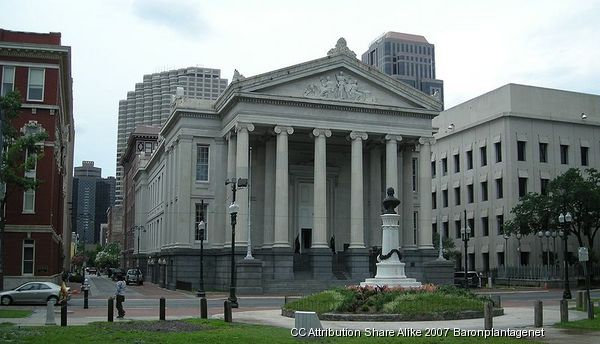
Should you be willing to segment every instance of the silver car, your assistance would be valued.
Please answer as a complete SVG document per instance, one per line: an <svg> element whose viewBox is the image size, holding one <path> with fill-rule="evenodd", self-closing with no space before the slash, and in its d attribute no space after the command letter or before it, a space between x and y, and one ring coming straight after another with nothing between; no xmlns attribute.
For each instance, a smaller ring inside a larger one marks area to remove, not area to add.
<svg viewBox="0 0 600 344"><path fill-rule="evenodd" d="M51 282L27 282L11 290L0 292L0 303L3 305L9 305L13 303L45 303L48 301L53 301L56 303L59 301L61 292L61 286ZM68 301L70 298L70 291L68 287L66 291Z"/></svg>

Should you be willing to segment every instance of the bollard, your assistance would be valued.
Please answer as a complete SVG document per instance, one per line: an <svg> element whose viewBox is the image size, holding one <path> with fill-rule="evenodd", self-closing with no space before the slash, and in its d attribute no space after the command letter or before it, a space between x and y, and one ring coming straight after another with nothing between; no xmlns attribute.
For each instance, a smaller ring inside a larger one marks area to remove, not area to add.
<svg viewBox="0 0 600 344"><path fill-rule="evenodd" d="M499 295L492 295L489 297L491 301L492 301L495 308L501 308L501 296Z"/></svg>
<svg viewBox="0 0 600 344"><path fill-rule="evenodd" d="M113 322L114 320L114 301L113 297L109 297L108 300L108 317L107 321L109 322Z"/></svg>
<svg viewBox="0 0 600 344"><path fill-rule="evenodd" d="M61 305L61 326L65 327L66 325L67 327L67 306L66 302Z"/></svg>
<svg viewBox="0 0 600 344"><path fill-rule="evenodd" d="M568 322L568 302L566 299L562 299L560 302L560 322Z"/></svg>
<svg viewBox="0 0 600 344"><path fill-rule="evenodd" d="M54 313L54 300L51 300L47 302L47 309L46 320L45 325L56 325Z"/></svg>
<svg viewBox="0 0 600 344"><path fill-rule="evenodd" d="M484 329L487 330L491 330L493 327L493 303L489 301L485 303L484 308Z"/></svg>
<svg viewBox="0 0 600 344"><path fill-rule="evenodd" d="M202 297L200 300L200 307L201 319L207 319L207 301L205 297Z"/></svg>
<svg viewBox="0 0 600 344"><path fill-rule="evenodd" d="M165 313L165 309L166 305L165 302L165 298L163 297L160 298L159 315L159 320L160 320L164 321L166 318Z"/></svg>
<svg viewBox="0 0 600 344"><path fill-rule="evenodd" d="M583 298L584 292L582 291L577 291L576 294L576 308L577 310L581 310L583 307Z"/></svg>
<svg viewBox="0 0 600 344"><path fill-rule="evenodd" d="M227 322L232 322L232 309L231 302L228 300L227 299L224 303L224 321Z"/></svg>
<svg viewBox="0 0 600 344"><path fill-rule="evenodd" d="M88 303L89 291L86 287L86 289L84 289L84 309L88 309Z"/></svg>
<svg viewBox="0 0 600 344"><path fill-rule="evenodd" d="M534 304L534 327L542 327L543 325L543 304L541 300L537 300Z"/></svg>

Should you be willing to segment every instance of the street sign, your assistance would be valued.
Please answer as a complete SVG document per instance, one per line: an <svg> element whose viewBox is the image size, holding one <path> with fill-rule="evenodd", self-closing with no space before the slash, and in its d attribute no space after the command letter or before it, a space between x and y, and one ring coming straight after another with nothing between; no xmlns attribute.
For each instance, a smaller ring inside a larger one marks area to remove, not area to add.
<svg viewBox="0 0 600 344"><path fill-rule="evenodd" d="M589 260L589 256L587 247L579 247L578 251L579 259L580 262L585 262Z"/></svg>

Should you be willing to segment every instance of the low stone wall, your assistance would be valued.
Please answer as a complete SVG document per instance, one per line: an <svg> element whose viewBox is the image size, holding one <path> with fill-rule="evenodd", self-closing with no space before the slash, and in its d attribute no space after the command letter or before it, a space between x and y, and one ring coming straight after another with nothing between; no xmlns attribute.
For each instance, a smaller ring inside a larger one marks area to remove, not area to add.
<svg viewBox="0 0 600 344"><path fill-rule="evenodd" d="M400 314L362 314L340 313L330 313L318 314L319 319L325 321L366 321L370 322L375 321L432 321L455 320L484 318L484 311L467 311L453 312L449 311L447 312L440 312L425 314L410 315ZM294 313L295 311L282 309L282 316L294 318ZM493 316L500 316L505 314L503 308L495 308L493 312Z"/></svg>

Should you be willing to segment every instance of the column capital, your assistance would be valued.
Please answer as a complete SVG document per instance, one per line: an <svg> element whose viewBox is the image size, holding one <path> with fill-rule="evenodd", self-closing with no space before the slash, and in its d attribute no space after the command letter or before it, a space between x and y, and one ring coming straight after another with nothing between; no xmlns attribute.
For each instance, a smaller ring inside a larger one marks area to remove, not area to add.
<svg viewBox="0 0 600 344"><path fill-rule="evenodd" d="M321 135L327 138L330 137L331 137L332 133L330 129L315 128L314 130L313 128L312 135L316 137L317 137Z"/></svg>
<svg viewBox="0 0 600 344"><path fill-rule="evenodd" d="M436 139L433 137L420 137L418 141L420 145L432 145L436 143Z"/></svg>
<svg viewBox="0 0 600 344"><path fill-rule="evenodd" d="M294 130L293 127L289 126L279 126L279 125L274 127L274 131L276 134L280 134L284 133L288 135L289 135L293 134Z"/></svg>
<svg viewBox="0 0 600 344"><path fill-rule="evenodd" d="M365 132L356 131L352 131L349 135L350 139L355 140L359 139L364 140L365 140L368 138L368 134Z"/></svg>
<svg viewBox="0 0 600 344"><path fill-rule="evenodd" d="M241 131L246 130L249 132L255 131L254 130L255 128L253 124L251 123L238 122L237 124L236 122L235 128L236 132L240 132Z"/></svg>
<svg viewBox="0 0 600 344"><path fill-rule="evenodd" d="M231 130L227 132L224 137L226 141L230 141L231 139L236 137L236 134L234 130Z"/></svg>
<svg viewBox="0 0 600 344"><path fill-rule="evenodd" d="M401 135L386 134L384 137L384 140L387 141L391 141L393 140L399 142L403 139Z"/></svg>

